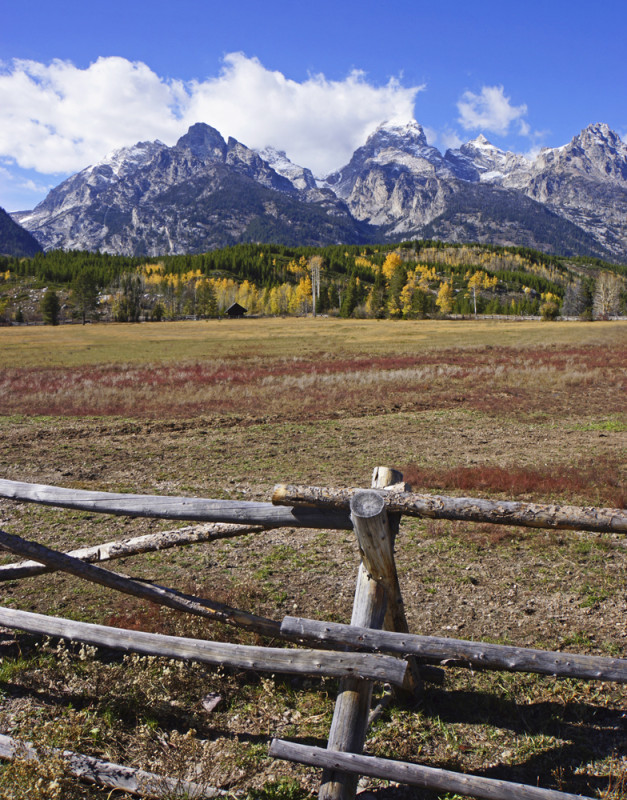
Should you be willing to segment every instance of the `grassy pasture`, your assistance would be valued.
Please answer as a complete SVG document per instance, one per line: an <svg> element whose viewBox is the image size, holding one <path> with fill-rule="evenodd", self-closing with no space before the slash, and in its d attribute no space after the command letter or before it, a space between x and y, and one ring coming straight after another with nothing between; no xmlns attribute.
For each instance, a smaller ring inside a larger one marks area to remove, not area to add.
<svg viewBox="0 0 627 800"><path fill-rule="evenodd" d="M81 488L267 500L275 482L301 482L335 486L367 486L375 464L400 467L418 490L610 506L625 504L627 327L624 323L392 322L292 319L0 329L0 458L2 477ZM295 681L101 652L0 632L0 732L68 748L176 776L200 779L255 799L314 797L317 776L312 770L268 760L267 744L274 735L325 744L337 688L333 681ZM405 519L396 547L410 629L423 633L610 655L627 656L627 549L620 537ZM447 669L444 686L428 685L416 708L390 707L369 732L369 753L616 800L627 796L627 689L610 684ZM110 568L277 618L286 613L348 621L359 557L352 534L288 530L128 559ZM133 628L252 643L252 635L154 608L58 574L0 585L3 605ZM54 547L69 548L176 527L166 522L122 519L0 501L1 527ZM40 769L21 763L0 767L0 796L10 798L106 798L110 793L76 784L53 759ZM425 793L369 781L365 785L380 799L425 798ZM223 697L216 711L205 712L201 699L212 691Z"/></svg>
<svg viewBox="0 0 627 800"><path fill-rule="evenodd" d="M28 326L0 328L0 367L60 366L69 367L98 364L141 364L236 358L270 358L386 354L404 354L456 347L559 345L594 345L603 343L618 346L627 339L627 324L616 322L577 323L569 322L539 323L535 321L464 320L378 321L319 317L315 319L287 318L188 321L161 323L98 325Z"/></svg>

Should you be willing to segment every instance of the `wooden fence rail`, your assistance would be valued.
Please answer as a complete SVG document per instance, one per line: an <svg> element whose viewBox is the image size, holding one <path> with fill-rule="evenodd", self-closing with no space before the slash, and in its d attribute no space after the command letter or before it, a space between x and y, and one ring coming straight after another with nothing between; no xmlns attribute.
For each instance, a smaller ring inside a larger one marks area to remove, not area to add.
<svg viewBox="0 0 627 800"><path fill-rule="evenodd" d="M0 530L0 546L19 555L33 558L40 562L83 579L129 595L135 596L176 610L235 625L270 636L280 635L280 629L278 622L254 615L211 600L195 597L167 588L134 579L82 561L67 554L58 552L39 544Z"/></svg>
<svg viewBox="0 0 627 800"><path fill-rule="evenodd" d="M29 761L38 761L51 755L62 758L69 773L82 780L145 797L171 800L176 797L185 800L206 800L219 797L233 797L232 792L180 779L174 779L142 770L104 761L104 760L70 751L53 748L35 748L31 743L21 741L5 735L0 735L0 758L12 760L19 758Z"/></svg>
<svg viewBox="0 0 627 800"><path fill-rule="evenodd" d="M411 516L521 526L537 528L572 529L610 533L627 533L627 512L623 509L582 507L539 504L510 501L493 501L477 498L440 496L399 491L385 493L384 498L388 511ZM320 487L277 484L272 497L273 504L290 506L295 513L298 508L312 507L340 512L349 508L351 496L362 489L332 489Z"/></svg>
<svg viewBox="0 0 627 800"><path fill-rule="evenodd" d="M242 536L267 530L260 526L239 525L223 523L209 523L149 534L137 537L104 543L71 551L67 555L89 563L97 563L183 546ZM24 561L19 563L0 565L0 581L15 580L55 571L55 567L34 561Z"/></svg>
<svg viewBox="0 0 627 800"><path fill-rule="evenodd" d="M212 523L87 547L65 554L0 530L0 547L31 560L0 567L0 582L58 570L175 609L305 644L313 643L325 649L254 647L130 631L0 607L0 625L132 652L201 661L210 664L278 673L340 677L340 687L326 750L274 740L269 754L323 768L319 800L353 800L359 774L495 800L574 800L575 795L361 755L367 729L373 681L383 681L413 692L421 690L421 664L431 663L627 682L627 660L554 652L409 634L394 557L395 538L401 515L546 528L564 528L611 533L627 533L627 512L620 509L600 509L451 497L410 493L395 470L376 468L371 490L345 490L283 485L275 487L272 503L251 502L84 491L0 479L0 497L92 512ZM355 531L361 559L350 626L286 616L280 623L203 598L196 597L95 566L97 562L183 545L260 532L281 527ZM13 752L15 742L6 746Z"/></svg>
<svg viewBox="0 0 627 800"><path fill-rule="evenodd" d="M384 631L371 630L367 628L286 616L281 625L281 633L287 637L300 638L304 641L347 646L365 650L397 653L404 656L413 655L420 660L441 665L505 671L518 671L556 676L627 683L627 659L612 658L542 650L440 637L423 636Z"/></svg>
<svg viewBox="0 0 627 800"><path fill-rule="evenodd" d="M296 527L348 530L352 528L348 511L341 511L311 508L288 508L275 506L271 503L194 498L112 493L62 488L0 479L0 496L9 499L57 507L81 510L95 513L204 522L221 522L261 526L265 528Z"/></svg>
<svg viewBox="0 0 627 800"><path fill-rule="evenodd" d="M0 625L46 636L59 637L92 645L151 655L193 660L214 665L250 670L302 675L336 677L357 677L361 679L387 682L402 686L407 666L406 662L392 656L336 651L262 647L170 636L80 622L56 617L0 607Z"/></svg>
<svg viewBox="0 0 627 800"><path fill-rule="evenodd" d="M276 757L329 770L339 770L356 775L363 775L444 792L452 792L492 800L591 800L578 795L460 773L405 762L401 762L353 753L342 753L275 739L270 746L270 755Z"/></svg>

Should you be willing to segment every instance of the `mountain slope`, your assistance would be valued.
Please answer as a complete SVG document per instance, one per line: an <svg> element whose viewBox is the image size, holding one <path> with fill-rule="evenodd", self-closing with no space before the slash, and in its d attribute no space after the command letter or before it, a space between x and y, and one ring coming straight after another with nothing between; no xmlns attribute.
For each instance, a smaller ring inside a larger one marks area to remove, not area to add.
<svg viewBox="0 0 627 800"><path fill-rule="evenodd" d="M609 257L627 260L627 146L606 124L595 124L587 127L564 147L543 149L533 161L512 153L501 151L481 136L456 150L448 150L445 157L470 181L480 181L519 191L585 231Z"/></svg>
<svg viewBox="0 0 627 800"><path fill-rule="evenodd" d="M159 142L141 144L118 151L96 166L87 168L59 185L31 212L16 215L17 219L35 235L45 248L82 249L129 255L152 255L201 252L241 241L261 241L280 240L286 243L313 244L368 241L373 237L367 226L353 219L343 204L329 192L316 191L314 202L303 203L297 189L289 179L275 170L256 153L232 138L226 142L216 130L204 124L196 124L171 149Z"/></svg>
<svg viewBox="0 0 627 800"><path fill-rule="evenodd" d="M475 241L528 246L567 255L582 254L602 257L609 255L604 242L598 242L592 231L579 229L576 221L561 215L557 209L517 191L516 182L524 186L531 180L532 164L524 157L498 150L481 136L456 151L447 151L444 158L436 148L429 146L421 126L415 123L405 126L381 126L353 156L348 165L327 178L326 184L346 201L351 212L356 218L384 228L387 238L435 237L450 241Z"/></svg>
<svg viewBox="0 0 627 800"><path fill-rule="evenodd" d="M0 208L0 255L16 257L31 257L42 250L41 246L33 236L25 229L13 220L12 218L4 209Z"/></svg>
<svg viewBox="0 0 627 800"><path fill-rule="evenodd" d="M82 249L124 254L154 255L201 252L234 243L252 241L318 245L436 237L452 241L469 241L526 246L566 255L587 255L627 262L627 145L605 125L591 125L563 147L543 150L533 160L495 147L483 135L443 155L428 142L421 126L415 120L405 124L385 124L379 127L343 168L317 182L309 170L292 163L283 152L270 148L257 152L231 138L226 142L217 130L203 123L196 124L171 148L160 142L144 142L118 151L60 184L31 212L16 213L13 218L33 233L45 248Z"/></svg>

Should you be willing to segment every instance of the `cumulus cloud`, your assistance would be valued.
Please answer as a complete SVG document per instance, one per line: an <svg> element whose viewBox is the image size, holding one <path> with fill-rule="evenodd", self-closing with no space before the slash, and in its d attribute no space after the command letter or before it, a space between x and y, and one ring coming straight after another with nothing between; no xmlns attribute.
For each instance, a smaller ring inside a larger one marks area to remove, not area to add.
<svg viewBox="0 0 627 800"><path fill-rule="evenodd" d="M450 149L458 149L464 143L455 130L447 129L441 134L440 138L441 146L443 151Z"/></svg>
<svg viewBox="0 0 627 800"><path fill-rule="evenodd" d="M527 113L527 105L513 106L509 98L505 95L503 86L483 86L479 95L467 90L458 102L457 107L460 115L458 120L464 129L487 131L500 135L504 135L508 133L512 123L518 121L520 135L528 135L529 129L526 121L522 119Z"/></svg>
<svg viewBox="0 0 627 800"><path fill-rule="evenodd" d="M356 70L340 81L331 81L317 74L300 83L289 79L280 72L267 70L258 60L237 52L226 56L219 76L200 81L185 82L163 79L143 63L116 57L101 57L84 70L60 59L49 64L19 59L0 69L0 155L22 167L48 174L74 172L103 158L111 150L140 141L158 139L172 145L194 122L205 122L251 147L273 146L285 150L291 159L321 175L343 165L374 128L384 120L406 121L412 118L415 97L422 87L404 87L395 79L382 86L371 85L364 74Z"/></svg>

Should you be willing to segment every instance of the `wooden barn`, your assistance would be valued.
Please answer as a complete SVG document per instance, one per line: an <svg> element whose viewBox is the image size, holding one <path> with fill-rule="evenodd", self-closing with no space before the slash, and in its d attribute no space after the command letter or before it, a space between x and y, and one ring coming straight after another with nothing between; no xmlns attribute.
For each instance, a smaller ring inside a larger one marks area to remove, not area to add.
<svg viewBox="0 0 627 800"><path fill-rule="evenodd" d="M226 309L226 314L231 318L241 318L247 313L247 309L240 305L240 304L236 302Z"/></svg>

